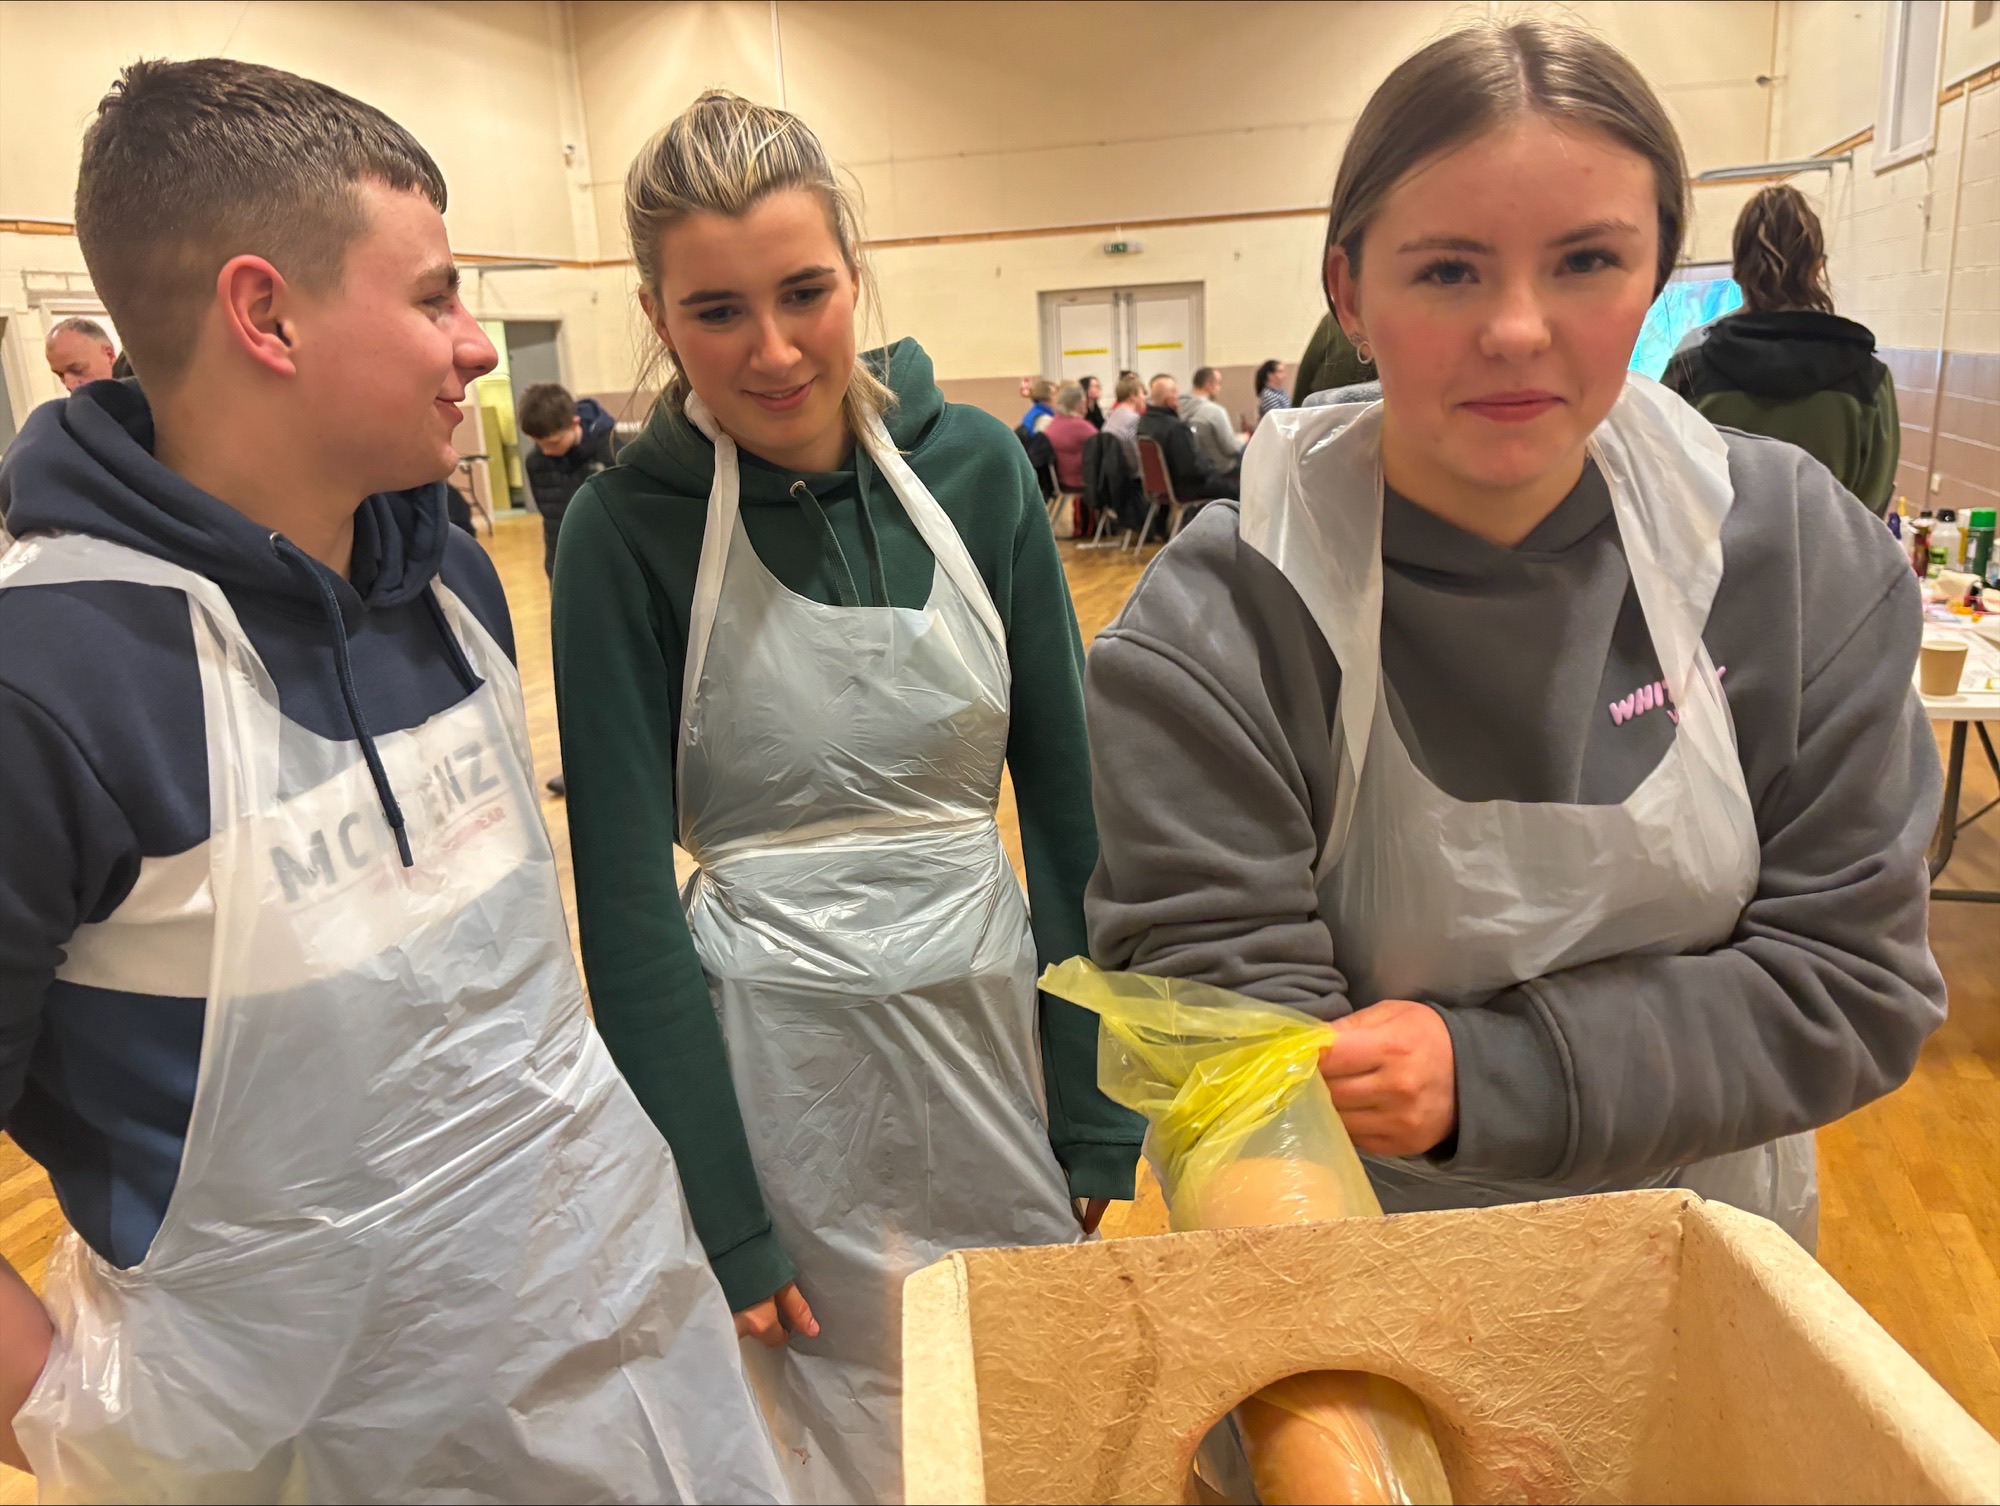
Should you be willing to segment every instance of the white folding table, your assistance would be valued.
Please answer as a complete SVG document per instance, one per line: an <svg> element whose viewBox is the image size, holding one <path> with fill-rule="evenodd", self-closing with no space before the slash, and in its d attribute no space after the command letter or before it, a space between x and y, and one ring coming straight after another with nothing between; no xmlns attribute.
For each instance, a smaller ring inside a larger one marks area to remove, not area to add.
<svg viewBox="0 0 2000 1506"><path fill-rule="evenodd" d="M2000 782L2000 763L1988 724L2000 722L2000 645L1968 627L1956 630L1968 641L1968 661L1960 693L1948 697L1919 696L1930 720L1951 723L1945 773L1946 781L1937 835L1929 865L1933 900L2000 904L2000 890L1936 887L1936 882L1951 859L1958 833L2000 806L2000 799L1991 800L1968 816L1959 814L1968 737L1975 732L1990 769ZM1927 634L1945 631L1939 624L1926 623Z"/></svg>

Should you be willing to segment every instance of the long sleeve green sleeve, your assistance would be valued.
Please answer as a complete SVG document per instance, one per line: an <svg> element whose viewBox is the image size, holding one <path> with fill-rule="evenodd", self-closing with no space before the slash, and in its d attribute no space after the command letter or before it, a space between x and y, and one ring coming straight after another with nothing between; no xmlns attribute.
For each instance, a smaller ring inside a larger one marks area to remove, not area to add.
<svg viewBox="0 0 2000 1506"><path fill-rule="evenodd" d="M731 1308L740 1310L771 1295L795 1274L774 1233L756 1176L720 1028L677 892L673 856L676 827L673 776L679 723L680 629L659 588L603 501L587 485L567 510L551 598L556 684L581 938L596 1024L615 1062L673 1151L694 1223Z"/></svg>
<svg viewBox="0 0 2000 1506"><path fill-rule="evenodd" d="M1007 760L1015 790L1036 948L1043 966L1089 953L1082 898L1098 858L1083 695L1083 649L1059 554L1024 455L1019 480L1024 500L1015 534L1008 608L1009 653L1014 672ZM1041 994L1040 1026L1053 1147L1075 1197L1131 1198L1144 1122L1139 1116L1107 1099L1097 1085L1097 1017L1061 999Z"/></svg>
<svg viewBox="0 0 2000 1506"><path fill-rule="evenodd" d="M1886 514L1893 499L1896 475L1900 457L1900 420L1893 375L1885 370L1879 383L1877 398L1871 414L1872 430L1862 436L1860 463L1852 490L1860 500L1878 514Z"/></svg>

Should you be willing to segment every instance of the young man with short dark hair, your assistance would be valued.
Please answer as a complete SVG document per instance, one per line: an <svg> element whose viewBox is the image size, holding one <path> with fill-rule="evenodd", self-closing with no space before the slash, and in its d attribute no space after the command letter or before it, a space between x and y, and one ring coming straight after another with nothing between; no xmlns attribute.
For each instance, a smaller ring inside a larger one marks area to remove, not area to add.
<svg viewBox="0 0 2000 1506"><path fill-rule="evenodd" d="M542 520L545 538L545 571L552 578L559 532L565 510L583 482L612 464L615 421L601 405L588 398L577 400L559 383L532 384L522 395L517 416L519 428L534 444L522 457L531 495Z"/></svg>
<svg viewBox="0 0 2000 1506"><path fill-rule="evenodd" d="M140 380L87 386L35 412L0 466L0 514L17 541L0 568L0 1113L19 1144L46 1167L75 1230L50 1259L47 1308L0 1262L0 1452L61 1499L772 1499L782 1490L722 1300L686 1212L671 1158L587 1021L532 779L506 605L490 562L444 516L460 401L496 355L459 299L437 166L408 133L374 109L318 83L242 62L135 64L106 97L83 145L75 218L84 256Z"/></svg>

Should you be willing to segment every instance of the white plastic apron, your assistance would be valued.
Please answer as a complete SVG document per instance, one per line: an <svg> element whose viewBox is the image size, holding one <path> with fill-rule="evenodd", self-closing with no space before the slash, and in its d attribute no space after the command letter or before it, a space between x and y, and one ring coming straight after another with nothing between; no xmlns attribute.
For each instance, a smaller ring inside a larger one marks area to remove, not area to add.
<svg viewBox="0 0 2000 1506"><path fill-rule="evenodd" d="M1004 633L989 594L954 526L877 425L862 438L936 559L932 590L923 609L830 607L791 592L764 567L740 522L738 454L696 397L686 412L715 443L716 468L691 616L678 770L680 840L700 865L683 898L719 1016L762 1193L822 1332L775 1352L746 1344L746 1358L801 1501L900 1501L900 1295L905 1276L959 1248L1074 1242L1080 1231L1049 1140L1038 1040L1035 948L1024 903L994 817L1009 724L1011 676Z"/></svg>
<svg viewBox="0 0 2000 1506"><path fill-rule="evenodd" d="M1394 996L1463 1006L1548 972L1618 955L1698 953L1727 941L1758 880L1760 849L1727 702L1701 637L1722 571L1721 525L1734 499L1724 444L1709 424L1655 383L1634 375L1589 446L1607 483L1630 571L1678 721L1672 745L1659 764L1622 805L1455 801L1416 769L1385 703L1380 651L1383 582L1379 404L1290 411L1268 418L1244 465L1241 535L1290 579L1326 638L1343 673L1335 737L1337 785L1331 832L1317 869L1320 904L1356 1008ZM1656 1175L1646 1185L1680 1185L1774 1219L1810 1249L1816 1237L1817 1195L1810 1133ZM1365 1158L1387 1211L1483 1205L1614 1189L1454 1175L1426 1160Z"/></svg>
<svg viewBox="0 0 2000 1506"><path fill-rule="evenodd" d="M0 563L0 587L114 579L179 589L188 596L207 725L213 930L202 1059L179 1177L159 1232L141 1264L119 1271L68 1234L48 1267L57 1347L15 1426L49 1500L320 1501L782 1500L776 1462L737 1358L733 1324L688 1218L671 1157L589 1025L567 938L551 850L535 804L519 681L505 654L441 584L437 596L483 686L452 709L377 744L406 812L416 866L403 868L356 743L324 740L282 717L274 685L219 588L187 571L104 541L66 535L22 540ZM76 954L115 954L117 917L80 938Z"/></svg>

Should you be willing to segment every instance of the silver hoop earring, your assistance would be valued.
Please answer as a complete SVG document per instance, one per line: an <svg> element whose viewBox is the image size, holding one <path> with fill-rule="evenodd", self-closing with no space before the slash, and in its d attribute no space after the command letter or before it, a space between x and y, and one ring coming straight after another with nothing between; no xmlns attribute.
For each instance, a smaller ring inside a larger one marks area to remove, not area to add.
<svg viewBox="0 0 2000 1506"><path fill-rule="evenodd" d="M1372 365L1374 361L1372 350L1368 342L1365 339L1356 343L1356 353L1358 358L1363 365Z"/></svg>

